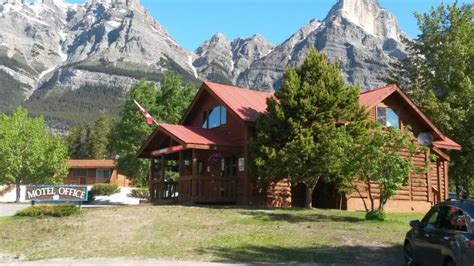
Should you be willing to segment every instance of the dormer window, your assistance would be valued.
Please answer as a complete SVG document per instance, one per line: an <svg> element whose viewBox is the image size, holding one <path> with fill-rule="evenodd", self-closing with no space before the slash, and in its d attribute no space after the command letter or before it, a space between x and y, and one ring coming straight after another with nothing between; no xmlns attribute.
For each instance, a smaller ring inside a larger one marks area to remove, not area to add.
<svg viewBox="0 0 474 266"><path fill-rule="evenodd" d="M227 111L225 107L221 106L218 106L208 111L203 113L203 121L202 128L214 128L218 127L227 123Z"/></svg>
<svg viewBox="0 0 474 266"><path fill-rule="evenodd" d="M381 123L383 127L387 127L400 128L400 124L399 117L391 108L384 106L378 106L376 110L376 113L377 121Z"/></svg>

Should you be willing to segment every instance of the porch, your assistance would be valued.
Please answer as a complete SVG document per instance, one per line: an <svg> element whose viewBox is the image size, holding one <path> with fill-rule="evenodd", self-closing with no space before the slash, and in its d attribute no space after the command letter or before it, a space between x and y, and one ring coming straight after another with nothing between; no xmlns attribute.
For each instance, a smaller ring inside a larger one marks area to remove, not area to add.
<svg viewBox="0 0 474 266"><path fill-rule="evenodd" d="M243 163L243 147L221 139L217 141L217 135L214 131L193 128L192 132L187 132L186 137L177 135L171 130L163 134L159 145L149 152L150 164L150 179L149 184L151 201L158 204L235 204L239 198L239 185L245 174ZM194 133L207 138L216 140L213 144L187 140Z"/></svg>

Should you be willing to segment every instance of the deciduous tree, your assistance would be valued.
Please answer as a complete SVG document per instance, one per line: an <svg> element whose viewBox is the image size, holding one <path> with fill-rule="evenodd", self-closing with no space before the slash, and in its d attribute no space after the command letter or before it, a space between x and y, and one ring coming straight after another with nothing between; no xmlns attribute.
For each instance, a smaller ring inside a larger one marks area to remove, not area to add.
<svg viewBox="0 0 474 266"><path fill-rule="evenodd" d="M347 193L356 192L362 198L366 212L383 211L386 203L395 195L397 191L408 184L408 179L410 174L426 171L426 167L418 170L413 163L413 157L417 152L421 152L424 150L413 142L414 138L409 128L405 128L403 135L398 129L388 127L383 129L377 122L373 122L372 126L367 128L366 134L360 134L357 138L353 138L344 144L345 155L341 158L343 161L341 171L339 174L338 186L344 189ZM369 204L365 201L368 197ZM360 191L362 187L365 191ZM374 203L377 199L378 204Z"/></svg>
<svg viewBox="0 0 474 266"><path fill-rule="evenodd" d="M452 5L441 5L424 14L415 14L421 33L418 39L407 42L409 53L409 57L395 76L395 81L401 82L401 86L434 121L442 130L463 146L462 151L451 153L452 162L450 176L455 182L456 190L468 196L471 182L474 176L473 164L474 152L474 141L472 137L474 133L474 87L473 83L474 69L474 13L474 4L468 3L459 5L457 1Z"/></svg>
<svg viewBox="0 0 474 266"><path fill-rule="evenodd" d="M177 123L190 103L196 92L196 88L189 84L183 84L180 76L173 74L167 74L159 84L160 85L145 81L141 81L130 90L127 95L124 103L121 108L120 116L114 127L112 135L112 144L113 150L118 154L118 171L133 178L134 183L138 185L147 185L149 161L137 158L137 152L145 140L151 133L155 126L148 126L145 122L144 118L132 101L135 100L151 114L157 122Z"/></svg>
<svg viewBox="0 0 474 266"><path fill-rule="evenodd" d="M52 184L61 183L67 172L66 160L68 159L67 151L67 147L62 139L49 133L42 117L34 118L29 118L26 110L18 107L11 116L4 115L0 115L0 183L5 184L16 184L16 201L19 202L20 198L20 185L27 184Z"/></svg>

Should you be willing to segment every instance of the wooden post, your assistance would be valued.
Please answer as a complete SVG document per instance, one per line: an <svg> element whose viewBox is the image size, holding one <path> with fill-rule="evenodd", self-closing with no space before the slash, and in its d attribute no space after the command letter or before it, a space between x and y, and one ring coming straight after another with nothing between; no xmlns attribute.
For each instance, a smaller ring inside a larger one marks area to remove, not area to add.
<svg viewBox="0 0 474 266"><path fill-rule="evenodd" d="M444 161L444 179L445 191L444 196L445 198L443 199L447 199L448 197L448 179L449 181L448 174L448 161Z"/></svg>
<svg viewBox="0 0 474 266"><path fill-rule="evenodd" d="M150 200L151 202L155 202L155 186L153 182L153 170L155 165L155 161L153 157L151 157L150 165L149 170L149 184Z"/></svg>
<svg viewBox="0 0 474 266"><path fill-rule="evenodd" d="M434 200L432 194L431 175L430 177L431 170L430 153L430 151L428 150L425 155L426 156L425 160L427 165L427 168L428 170L426 174L427 182L427 192L428 202L434 202Z"/></svg>
<svg viewBox="0 0 474 266"><path fill-rule="evenodd" d="M160 174L160 180L163 181L165 180L165 160L164 155L161 155Z"/></svg>
<svg viewBox="0 0 474 266"><path fill-rule="evenodd" d="M183 161L183 152L181 151L179 151L178 167L179 171L178 169L179 174L178 177L180 177L182 173Z"/></svg>
<svg viewBox="0 0 474 266"><path fill-rule="evenodd" d="M197 151L196 149L192 149L192 177L190 182L191 186L191 200L194 204L194 199L196 195L196 180L198 175L197 162Z"/></svg>
<svg viewBox="0 0 474 266"><path fill-rule="evenodd" d="M437 176L438 192L438 203L441 202L442 198L442 194L441 179L441 174L440 172L441 164L439 160L437 162L436 168L437 166Z"/></svg>

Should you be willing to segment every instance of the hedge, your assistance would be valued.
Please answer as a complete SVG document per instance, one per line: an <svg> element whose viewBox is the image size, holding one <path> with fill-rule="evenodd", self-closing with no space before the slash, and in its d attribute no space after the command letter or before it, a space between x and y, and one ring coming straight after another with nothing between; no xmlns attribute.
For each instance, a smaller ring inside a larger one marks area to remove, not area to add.
<svg viewBox="0 0 474 266"><path fill-rule="evenodd" d="M31 206L17 212L14 216L31 217L45 217L43 216L60 217L69 216L75 214L80 213L80 208L74 205L70 204L64 205L43 205Z"/></svg>
<svg viewBox="0 0 474 266"><path fill-rule="evenodd" d="M94 184L91 190L92 195L95 196L107 196L118 193L120 192L120 188L118 185L112 184Z"/></svg>
<svg viewBox="0 0 474 266"><path fill-rule="evenodd" d="M138 189L133 189L131 193L132 197L133 197L141 199L148 199L150 198L150 194L149 189L145 188L136 188Z"/></svg>

